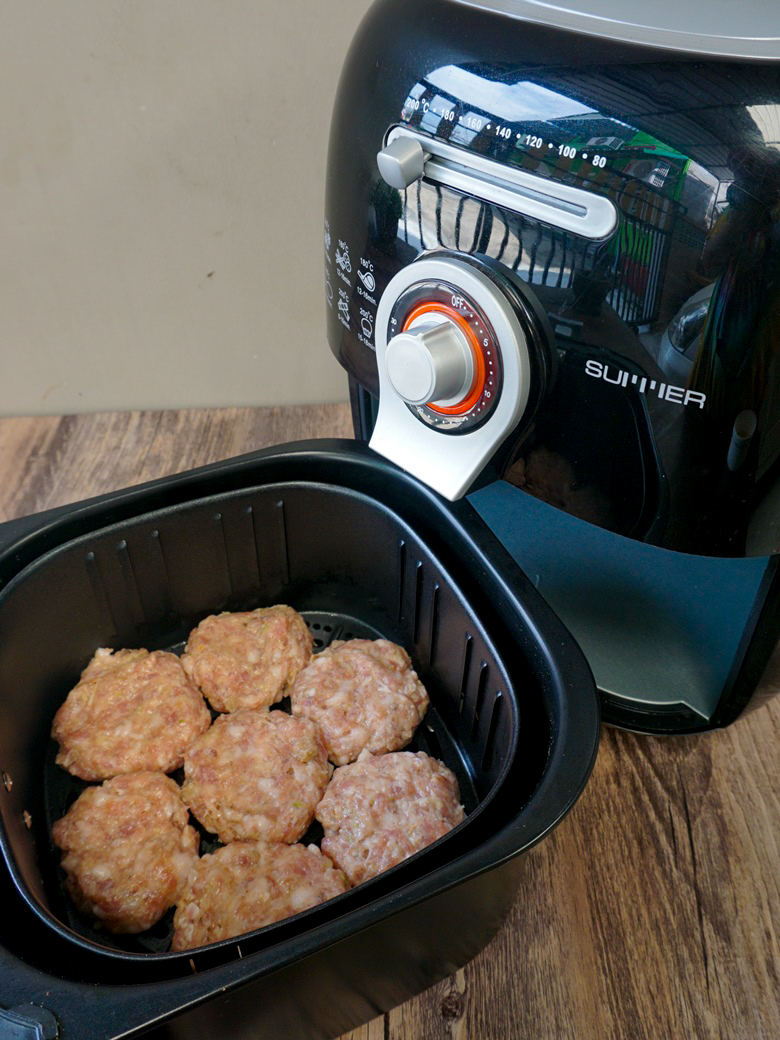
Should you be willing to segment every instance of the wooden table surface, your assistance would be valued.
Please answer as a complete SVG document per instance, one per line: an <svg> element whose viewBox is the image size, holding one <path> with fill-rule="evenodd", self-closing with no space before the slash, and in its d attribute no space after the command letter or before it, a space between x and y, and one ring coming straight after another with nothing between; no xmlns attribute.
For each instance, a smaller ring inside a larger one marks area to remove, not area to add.
<svg viewBox="0 0 780 1040"><path fill-rule="evenodd" d="M581 800L553 835L529 854L527 880L501 932L480 955L457 974L342 1040L779 1040L780 1029L780 698L724 731L689 738L647 738L605 729L594 773ZM351 434L348 408L339 405L277 409L235 409L0 420L0 521L284 441Z"/></svg>

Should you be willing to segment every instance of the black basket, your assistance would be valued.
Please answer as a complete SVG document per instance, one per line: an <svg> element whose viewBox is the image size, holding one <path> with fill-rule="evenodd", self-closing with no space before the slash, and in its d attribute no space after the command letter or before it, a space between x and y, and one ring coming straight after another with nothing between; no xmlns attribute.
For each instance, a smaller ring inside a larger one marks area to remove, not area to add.
<svg viewBox="0 0 780 1040"><path fill-rule="evenodd" d="M47 988L50 1009L82 1040L129 1036L178 1015L159 1036L189 1036L185 1009L199 1002L197 1036L242 1035L240 1024L298 1036L333 1036L404 999L474 955L501 921L517 884L516 856L554 826L575 800L591 769L598 738L598 708L592 678L574 642L466 503L450 504L352 442L314 443L260 453L0 529L0 771L0 840L7 867L0 892L8 909L0 925L0 975L6 1004L38 1003L29 971ZM54 713L97 646L176 649L203 615L286 602L305 615L318 648L335 638L384 636L407 647L433 705L413 745L444 760L458 775L468 816L456 829L395 868L335 899L253 933L186 953L167 953L171 916L140 937L111 937L80 917L63 894L58 851L50 844L50 827L84 786L57 767L49 731ZM110 1014L88 1010L81 989L97 984ZM458 890L459 913L448 911L432 934L429 916L448 904ZM500 869L512 876L497 894L483 880L484 874ZM236 987L257 994L236 1018ZM373 995L367 968L378 956L383 966ZM318 1009L305 1024L301 1000ZM385 951L364 949L370 933Z"/></svg>

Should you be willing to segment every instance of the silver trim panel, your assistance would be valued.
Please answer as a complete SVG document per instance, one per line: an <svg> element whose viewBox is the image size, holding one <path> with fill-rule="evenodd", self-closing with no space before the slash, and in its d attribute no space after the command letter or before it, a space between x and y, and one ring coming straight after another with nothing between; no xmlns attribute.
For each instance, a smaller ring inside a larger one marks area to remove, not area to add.
<svg viewBox="0 0 780 1040"><path fill-rule="evenodd" d="M526 336L509 301L485 275L471 266L449 257L428 256L418 259L399 271L390 281L379 302L376 326L376 349L380 388L379 410L369 447L412 474L450 501L462 497L522 416L529 399L531 368ZM479 305L492 326L500 347L503 370L501 393L494 410L482 425L470 431L456 435L432 428L420 420L394 389L387 369L388 325L393 306L403 292L419 281L441 281L456 287Z"/></svg>
<svg viewBox="0 0 780 1040"><path fill-rule="evenodd" d="M769 61L780 61L780 43L777 0L754 0L749 4L722 3L713 5L709 0L655 0L651 3L631 6L623 0L450 0L462 5L505 15L518 20L618 41L674 51L714 57Z"/></svg>

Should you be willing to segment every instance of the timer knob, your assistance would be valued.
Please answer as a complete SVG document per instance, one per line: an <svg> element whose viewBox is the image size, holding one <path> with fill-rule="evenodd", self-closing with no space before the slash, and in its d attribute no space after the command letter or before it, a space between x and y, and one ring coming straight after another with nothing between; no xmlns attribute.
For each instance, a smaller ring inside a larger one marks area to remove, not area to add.
<svg viewBox="0 0 780 1040"><path fill-rule="evenodd" d="M396 393L410 405L419 406L434 402L441 406L457 405L468 396L474 381L475 366L473 354L466 336L456 324L443 315L439 321L431 322L428 315L429 320L410 326L408 330L393 337L387 345L386 356L387 375Z"/></svg>
<svg viewBox="0 0 780 1040"><path fill-rule="evenodd" d="M555 367L555 340L543 307L519 278L489 258L443 251L425 253L393 275L381 296L377 310L375 343L380 395L376 420L368 446L452 501L464 495L510 433L529 428Z"/></svg>

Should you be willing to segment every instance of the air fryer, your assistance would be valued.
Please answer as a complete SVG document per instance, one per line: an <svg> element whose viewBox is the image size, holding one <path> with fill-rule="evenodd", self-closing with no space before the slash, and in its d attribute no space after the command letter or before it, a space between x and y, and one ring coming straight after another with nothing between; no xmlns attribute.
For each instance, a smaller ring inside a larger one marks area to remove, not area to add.
<svg viewBox="0 0 780 1040"><path fill-rule="evenodd" d="M780 499L780 393L777 217L780 212L780 161L774 128L780 99L778 35L760 10L685 5L672 28L649 9L637 26L621 5L581 0L551 7L531 0L379 0L369 10L348 57L333 114L326 195L325 262L329 343L348 375L356 435L451 500L465 495L575 635L595 673L607 722L652 733L691 732L726 725L773 693L772 662L780 634L777 565Z"/></svg>
<svg viewBox="0 0 780 1040"><path fill-rule="evenodd" d="M369 445L340 442L286 446L2 526L0 530L0 843L6 867L0 876L0 1038L14 1040L116 1040L133 1037L332 1038L405 1000L469 961L499 928L520 886L527 851L563 819L586 783L597 749L600 712L594 674L607 720L642 730L676 733L724 725L761 701L761 680L778 640L776 561L762 522L776 477L773 212L776 178L769 112L778 102L776 43L741 10L746 38L724 31L710 41L522 0L380 0L371 7L351 49L336 102L328 168L325 251L329 344L348 372L357 432ZM167 952L169 921L139 940L111 940L80 917L66 901L48 827L79 787L57 772L48 733L52 714L96 646L118 644L176 649L202 615L284 600L303 612L320 644L347 634L388 636L408 646L435 708L420 744L449 762L461 778L470 813L452 833L364 886L265 929L183 954ZM694 359L684 384L663 368L670 350ZM699 328L702 279L714 285Z"/></svg>

